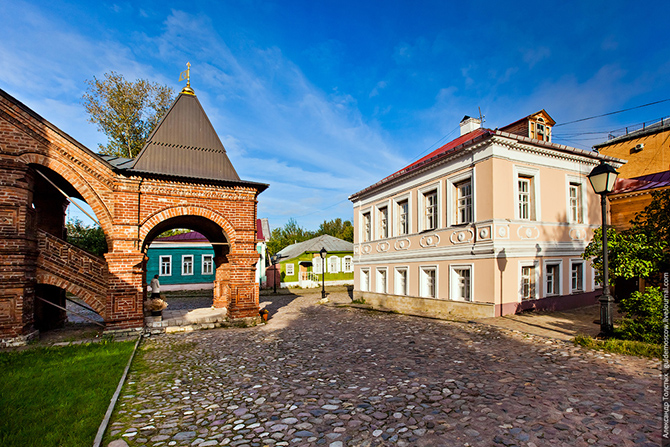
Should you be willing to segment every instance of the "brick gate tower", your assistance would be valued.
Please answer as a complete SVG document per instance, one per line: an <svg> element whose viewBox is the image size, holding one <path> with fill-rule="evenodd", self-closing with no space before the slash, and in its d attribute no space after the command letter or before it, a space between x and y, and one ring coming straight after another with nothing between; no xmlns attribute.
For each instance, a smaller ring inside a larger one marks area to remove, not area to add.
<svg viewBox="0 0 670 447"><path fill-rule="evenodd" d="M64 290L82 299L102 316L108 330L141 327L143 323L143 302L145 295L146 250L153 239L163 232L175 228L188 228L204 234L215 248L214 306L227 308L230 318L256 317L259 306L259 288L255 281L257 196L269 185L240 179L193 90L185 87L134 160L94 153L0 89L0 345L21 343L36 335L41 327L47 327L47 318L64 318L56 312L49 317L45 301L64 305ZM102 259L68 244L64 239L65 210L71 197L87 201L105 234L109 250Z"/></svg>

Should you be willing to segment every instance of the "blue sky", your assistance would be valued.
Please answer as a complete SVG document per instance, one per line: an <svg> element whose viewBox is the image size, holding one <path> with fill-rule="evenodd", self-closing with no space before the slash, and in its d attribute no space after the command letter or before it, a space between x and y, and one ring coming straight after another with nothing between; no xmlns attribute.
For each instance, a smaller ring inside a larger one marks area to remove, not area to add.
<svg viewBox="0 0 670 447"><path fill-rule="evenodd" d="M410 1L167 1L153 2L23 1L0 1L3 35L0 45L0 87L91 149L107 140L88 120L80 101L88 80L113 70L130 79L142 78L170 85L180 91L179 74L191 62L191 83L241 178L271 184L259 197L259 217L268 217L272 228L284 225L291 216L306 229L316 229L323 220L352 218L352 206L347 197L458 136L458 123L464 115L477 116L480 107L488 128L501 127L544 108L559 124L670 99L670 46L667 31L670 2L581 1L561 3ZM606 139L609 132L670 116L670 102L666 102L579 123L554 127L553 141L585 149Z"/></svg>

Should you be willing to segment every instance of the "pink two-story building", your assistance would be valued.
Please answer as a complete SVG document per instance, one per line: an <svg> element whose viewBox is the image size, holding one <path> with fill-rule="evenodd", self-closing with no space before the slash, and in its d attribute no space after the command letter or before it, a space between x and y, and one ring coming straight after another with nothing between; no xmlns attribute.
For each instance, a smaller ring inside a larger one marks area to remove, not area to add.
<svg viewBox="0 0 670 447"><path fill-rule="evenodd" d="M412 164L349 197L353 203L355 234L354 238L355 296L373 307L435 317L484 317L505 315L528 309L563 309L596 303L598 295L591 265L580 257L601 221L599 198L593 191L586 176L603 160L618 168L626 161L550 142L553 119L543 110L497 130L481 129L479 120L466 116L461 123L461 136Z"/></svg>

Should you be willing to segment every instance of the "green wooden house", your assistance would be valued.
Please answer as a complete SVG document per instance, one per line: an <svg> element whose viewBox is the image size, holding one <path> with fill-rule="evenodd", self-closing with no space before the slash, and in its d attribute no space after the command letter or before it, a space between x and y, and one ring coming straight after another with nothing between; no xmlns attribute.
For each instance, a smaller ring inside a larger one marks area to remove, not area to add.
<svg viewBox="0 0 670 447"><path fill-rule="evenodd" d="M354 280L353 255L353 243L328 235L323 235L312 239L291 245L277 253L282 287L294 287L298 286L304 288L317 287L321 286L322 276L325 269L325 284L330 285L352 285ZM325 259L321 259L320 252L322 248L327 251Z"/></svg>

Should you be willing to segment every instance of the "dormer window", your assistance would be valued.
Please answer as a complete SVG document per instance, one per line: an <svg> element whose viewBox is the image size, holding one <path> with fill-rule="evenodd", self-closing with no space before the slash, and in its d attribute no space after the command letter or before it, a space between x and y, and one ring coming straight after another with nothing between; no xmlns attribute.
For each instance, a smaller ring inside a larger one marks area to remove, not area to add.
<svg viewBox="0 0 670 447"><path fill-rule="evenodd" d="M546 123L543 117L538 117L536 122L530 121L530 137L543 141L550 141L549 132L550 127Z"/></svg>

